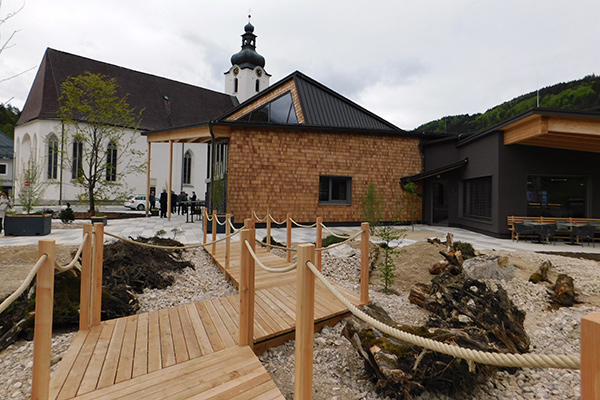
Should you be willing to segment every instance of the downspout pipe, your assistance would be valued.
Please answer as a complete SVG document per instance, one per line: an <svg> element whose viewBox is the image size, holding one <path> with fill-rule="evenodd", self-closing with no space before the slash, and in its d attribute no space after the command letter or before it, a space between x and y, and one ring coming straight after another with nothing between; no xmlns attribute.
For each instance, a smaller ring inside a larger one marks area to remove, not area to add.
<svg viewBox="0 0 600 400"><path fill-rule="evenodd" d="M212 119L209 123L209 130L211 137L211 160L210 183L210 191L209 191L211 211L214 209L213 197L214 183L214 176L216 159L215 154L215 136L213 130L213 126L214 122Z"/></svg>

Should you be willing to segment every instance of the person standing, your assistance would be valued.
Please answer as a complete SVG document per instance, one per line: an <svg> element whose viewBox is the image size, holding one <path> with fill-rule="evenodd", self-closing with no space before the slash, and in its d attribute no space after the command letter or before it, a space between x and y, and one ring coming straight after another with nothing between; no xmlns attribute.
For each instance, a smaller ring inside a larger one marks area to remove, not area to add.
<svg viewBox="0 0 600 400"><path fill-rule="evenodd" d="M166 218L167 214L168 196L165 188L163 190L160 196L160 217L162 218Z"/></svg>
<svg viewBox="0 0 600 400"><path fill-rule="evenodd" d="M0 194L0 233L2 232L3 228L3 224L6 213L9 208L12 208L12 205L5 191Z"/></svg>

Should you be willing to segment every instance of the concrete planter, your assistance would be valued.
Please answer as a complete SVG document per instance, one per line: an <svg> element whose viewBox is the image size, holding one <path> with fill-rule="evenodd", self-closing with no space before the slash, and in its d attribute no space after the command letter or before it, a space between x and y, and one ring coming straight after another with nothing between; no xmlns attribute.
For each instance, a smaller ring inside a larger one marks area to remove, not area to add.
<svg viewBox="0 0 600 400"><path fill-rule="evenodd" d="M52 221L52 214L35 214L31 215L9 214L4 217L4 228L6 236L42 236L50 234Z"/></svg>

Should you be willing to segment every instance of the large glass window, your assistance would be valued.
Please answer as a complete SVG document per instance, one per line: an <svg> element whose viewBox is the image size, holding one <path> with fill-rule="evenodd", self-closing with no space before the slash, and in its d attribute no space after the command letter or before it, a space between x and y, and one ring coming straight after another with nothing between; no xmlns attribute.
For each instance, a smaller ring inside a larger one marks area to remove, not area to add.
<svg viewBox="0 0 600 400"><path fill-rule="evenodd" d="M48 146L47 150L48 154L47 164L47 179L57 179L58 175L57 170L58 172L58 154L59 150L58 145L58 139L53 135L48 138Z"/></svg>
<svg viewBox="0 0 600 400"><path fill-rule="evenodd" d="M77 179L83 176L83 143L79 140L74 140L72 148L72 179L76 180Z"/></svg>
<svg viewBox="0 0 600 400"><path fill-rule="evenodd" d="M106 180L110 182L115 182L117 175L117 147L116 143L112 142L108 145L107 150L106 175Z"/></svg>
<svg viewBox="0 0 600 400"><path fill-rule="evenodd" d="M527 181L527 216L569 217L583 218L586 217L586 206L587 178L583 177L549 176L528 176Z"/></svg>
<svg viewBox="0 0 600 400"><path fill-rule="evenodd" d="M238 121L259 122L286 124L297 124L298 122L291 95L289 92L282 96L247 114L238 119Z"/></svg>
<svg viewBox="0 0 600 400"><path fill-rule="evenodd" d="M463 216L468 217L490 219L492 216L492 176L463 180Z"/></svg>
<svg viewBox="0 0 600 400"><path fill-rule="evenodd" d="M350 205L351 202L352 177L336 176L320 176L319 181L319 204L329 204Z"/></svg>

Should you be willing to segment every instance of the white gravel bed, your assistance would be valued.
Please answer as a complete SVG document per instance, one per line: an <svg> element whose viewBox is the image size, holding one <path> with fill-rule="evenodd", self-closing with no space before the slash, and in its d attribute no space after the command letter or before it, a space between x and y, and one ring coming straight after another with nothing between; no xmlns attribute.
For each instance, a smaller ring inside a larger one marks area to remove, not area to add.
<svg viewBox="0 0 600 400"><path fill-rule="evenodd" d="M579 352L580 318L584 315L600 311L600 308L583 305L551 311L548 306L548 294L544 286L514 279L501 284L518 307L528 314L525 325L531 340L531 352L564 354ZM330 400L355 399L385 399L375 392L375 386L369 380L363 363L352 346L341 334L344 321L333 327L325 327L321 333L315 334L313 398ZM481 386L473 388L472 393L458 395L459 399L578 399L580 390L580 371L541 369L521 369L514 373L502 372ZM195 270L189 268L175 275L175 285L163 290L147 290L139 296L142 311L149 311L181 304L236 294L237 290L229 283L203 250L186 253L196 266ZM33 346L31 342L21 341L0 352L0 399L24 399L29 397ZM567 273L573 277L577 291L590 295L600 293L600 281L597 262L547 255L527 253L518 255L536 263L549 259L557 272ZM260 360L286 398L293 399L294 373L294 340L261 354ZM383 294L380 288L370 286L371 301L380 304L398 323L423 324L427 319L428 313L409 303L406 296ZM342 259L323 254L323 272L329 279L355 292L359 292L360 254ZM59 361L75 333L53 335L53 363ZM425 392L415 399L452 399L442 394Z"/></svg>

